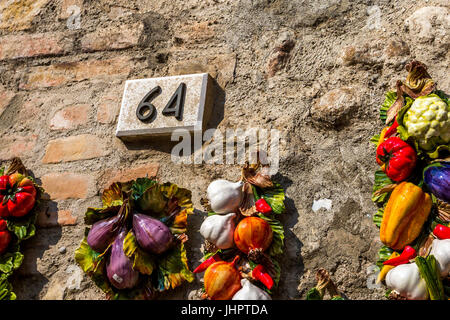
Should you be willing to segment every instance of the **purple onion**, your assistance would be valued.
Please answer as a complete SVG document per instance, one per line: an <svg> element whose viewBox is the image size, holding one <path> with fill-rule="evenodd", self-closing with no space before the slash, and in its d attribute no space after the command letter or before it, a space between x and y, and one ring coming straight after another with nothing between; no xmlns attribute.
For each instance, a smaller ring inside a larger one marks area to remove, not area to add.
<svg viewBox="0 0 450 320"><path fill-rule="evenodd" d="M143 214L133 214L133 228L135 235L137 241L142 248L149 253L160 254L165 251L171 246L173 239L172 233L171 233L169 228L165 224L158 220Z"/></svg>
<svg viewBox="0 0 450 320"><path fill-rule="evenodd" d="M96 252L103 253L116 236L118 232L116 225L120 218L120 215L116 215L116 216L106 219L98 221L99 222L94 223L88 234L87 238L87 242L90 247Z"/></svg>
<svg viewBox="0 0 450 320"><path fill-rule="evenodd" d="M123 245L124 239L127 233L124 228L120 233L115 239L111 249L111 253L109 259L106 269L108 278L111 284L118 289L126 289L133 288L136 284L138 280L139 276L139 272L132 268L133 263L125 254L123 250Z"/></svg>
<svg viewBox="0 0 450 320"><path fill-rule="evenodd" d="M424 174L424 181L432 193L438 198L446 202L450 203L450 162L442 162L431 165L425 169Z"/></svg>

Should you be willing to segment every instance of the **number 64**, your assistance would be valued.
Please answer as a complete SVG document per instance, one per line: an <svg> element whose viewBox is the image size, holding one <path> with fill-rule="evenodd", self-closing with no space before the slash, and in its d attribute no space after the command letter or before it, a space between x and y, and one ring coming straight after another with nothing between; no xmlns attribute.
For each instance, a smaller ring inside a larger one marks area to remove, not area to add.
<svg viewBox="0 0 450 320"><path fill-rule="evenodd" d="M157 86L147 93L141 101L138 106L136 110L136 115L139 120L146 123L152 122L156 118L157 114L155 106L151 103L155 98L161 94L162 90L160 86ZM182 119L184 103L185 99L186 87L185 83L181 83L166 105L162 111L163 116L174 116L177 120L181 121Z"/></svg>

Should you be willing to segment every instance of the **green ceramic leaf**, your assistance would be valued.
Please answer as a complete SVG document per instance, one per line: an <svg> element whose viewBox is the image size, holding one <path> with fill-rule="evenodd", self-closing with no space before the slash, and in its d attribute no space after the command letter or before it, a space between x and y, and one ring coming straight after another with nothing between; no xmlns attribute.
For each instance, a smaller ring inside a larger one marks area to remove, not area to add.
<svg viewBox="0 0 450 320"><path fill-rule="evenodd" d="M259 189L261 198L264 198L271 207L274 214L280 214L284 213L285 209L285 203L284 205L285 195L284 190L282 186L278 183L277 182L273 182L274 186L270 188Z"/></svg>
<svg viewBox="0 0 450 320"><path fill-rule="evenodd" d="M167 203L167 199L166 199L161 191L161 188L159 184L154 184L143 193L141 197L137 199L137 204L140 211L144 213L155 214L161 214L165 207Z"/></svg>
<svg viewBox="0 0 450 320"><path fill-rule="evenodd" d="M23 259L24 256L18 251L16 252L8 252L0 256L0 272L7 274L11 273L15 270L19 268L22 263Z"/></svg>
<svg viewBox="0 0 450 320"><path fill-rule="evenodd" d="M94 272L98 269L100 261L104 260L103 259L103 255L91 249L87 242L86 236L81 243L79 248L75 252L75 260L80 266L83 271L89 274Z"/></svg>
<svg viewBox="0 0 450 320"><path fill-rule="evenodd" d="M30 238L35 235L36 228L34 224L38 213L34 212L29 214L22 218L14 219L8 219L7 224L8 230L15 234L19 242Z"/></svg>
<svg viewBox="0 0 450 320"><path fill-rule="evenodd" d="M163 291L160 289L166 290L170 288L174 288L180 285L184 281L192 282L194 279L194 275L189 269L187 263L186 251L183 244L179 243L178 245L161 256L158 260L158 290Z"/></svg>
<svg viewBox="0 0 450 320"><path fill-rule="evenodd" d="M134 182L133 183L131 189L132 190L131 197L135 200L137 200L142 197L142 196L147 189L153 185L157 183L157 182L158 181L147 178L139 178Z"/></svg>
<svg viewBox="0 0 450 320"><path fill-rule="evenodd" d="M14 292L12 292L12 286L7 279L8 277L7 275L3 274L0 277L0 300L16 300L16 296Z"/></svg>
<svg viewBox="0 0 450 320"><path fill-rule="evenodd" d="M108 207L121 206L123 203L123 196L120 184L116 183L113 183L110 187L104 190L102 194L102 201L104 208Z"/></svg>
<svg viewBox="0 0 450 320"><path fill-rule="evenodd" d="M323 300L323 298L319 290L315 287L314 287L308 291L306 296L306 300Z"/></svg>
<svg viewBox="0 0 450 320"><path fill-rule="evenodd" d="M378 143L380 138L380 134L377 134L375 135L370 138L370 142L376 144L374 145L378 145Z"/></svg>
<svg viewBox="0 0 450 320"><path fill-rule="evenodd" d="M386 120L387 116L387 110L390 108L397 98L397 95L395 91L388 91L385 95L385 99L383 103L380 107L380 118L383 122L383 124Z"/></svg>
<svg viewBox="0 0 450 320"><path fill-rule="evenodd" d="M388 198L389 197L389 193L384 193L380 195L374 195L375 192L380 189L388 185L396 183L388 177L382 170L377 170L375 173L375 179L372 194L372 201L374 202L381 203L385 202Z"/></svg>
<svg viewBox="0 0 450 320"><path fill-rule="evenodd" d="M283 226L280 221L276 220L277 219L272 219L262 214L257 215L264 220L268 222L272 229L273 233L273 239L271 244L267 251L271 256L278 255L283 253L284 241L284 231Z"/></svg>
<svg viewBox="0 0 450 320"><path fill-rule="evenodd" d="M85 214L84 220L87 225L91 225L100 220L101 220L117 215L121 207L119 206L111 206L113 207L99 208L88 208Z"/></svg>
<svg viewBox="0 0 450 320"><path fill-rule="evenodd" d="M384 210L385 209L381 208L373 215L373 221L378 228L380 228L384 212Z"/></svg>
<svg viewBox="0 0 450 320"><path fill-rule="evenodd" d="M389 259L390 255L395 251L390 248L386 246L382 246L379 250L378 255L379 258L376 264L379 268L381 270L383 266L383 262Z"/></svg>

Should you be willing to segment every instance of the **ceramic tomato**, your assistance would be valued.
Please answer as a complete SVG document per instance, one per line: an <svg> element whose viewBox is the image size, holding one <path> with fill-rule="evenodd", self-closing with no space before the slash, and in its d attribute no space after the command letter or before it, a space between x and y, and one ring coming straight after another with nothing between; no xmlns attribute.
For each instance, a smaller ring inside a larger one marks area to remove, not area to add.
<svg viewBox="0 0 450 320"><path fill-rule="evenodd" d="M15 217L21 217L30 212L34 205L36 200L36 190L32 181L28 178L18 173L10 175L5 175L0 177L0 218Z"/></svg>
<svg viewBox="0 0 450 320"><path fill-rule="evenodd" d="M9 231L7 229L7 224L5 220L0 219L0 255L4 253L8 247L10 242L11 242L11 235Z"/></svg>

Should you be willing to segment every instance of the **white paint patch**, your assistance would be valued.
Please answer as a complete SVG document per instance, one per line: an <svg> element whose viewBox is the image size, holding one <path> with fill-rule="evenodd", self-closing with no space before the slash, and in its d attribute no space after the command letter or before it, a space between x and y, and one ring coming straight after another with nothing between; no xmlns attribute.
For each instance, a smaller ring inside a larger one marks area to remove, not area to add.
<svg viewBox="0 0 450 320"><path fill-rule="evenodd" d="M313 211L316 212L320 209L323 208L327 209L325 210L330 210L332 206L332 200L328 199L320 199L318 200L314 200L312 208Z"/></svg>
<svg viewBox="0 0 450 320"><path fill-rule="evenodd" d="M366 285L368 289L372 290L376 289L381 288L381 283L376 283L376 279L378 278L378 274L380 273L380 269L375 265L371 265L367 267L366 272L368 275L366 282Z"/></svg>
<svg viewBox="0 0 450 320"><path fill-rule="evenodd" d="M67 289L72 290L79 290L81 286L81 282L83 279L83 274L81 269L76 265L71 265L66 269L66 273L71 274L69 278L67 279L66 284Z"/></svg>

